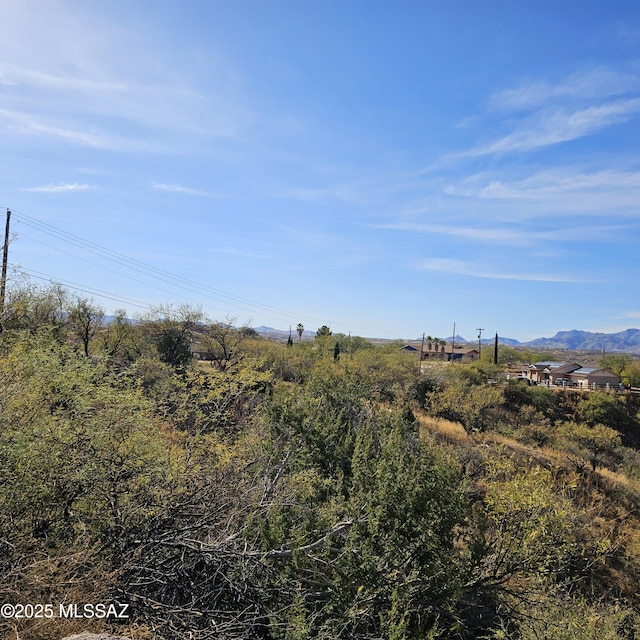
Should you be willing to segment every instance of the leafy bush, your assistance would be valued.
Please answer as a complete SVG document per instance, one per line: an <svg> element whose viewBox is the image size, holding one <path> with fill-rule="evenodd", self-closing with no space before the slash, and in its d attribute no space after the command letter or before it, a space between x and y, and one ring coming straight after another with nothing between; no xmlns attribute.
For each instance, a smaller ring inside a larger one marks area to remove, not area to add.
<svg viewBox="0 0 640 640"><path fill-rule="evenodd" d="M594 392L587 395L580 403L578 407L578 415L580 420L591 426L599 424L605 425L610 428L620 430L626 426L628 422L628 416L618 398L609 394L600 392Z"/></svg>

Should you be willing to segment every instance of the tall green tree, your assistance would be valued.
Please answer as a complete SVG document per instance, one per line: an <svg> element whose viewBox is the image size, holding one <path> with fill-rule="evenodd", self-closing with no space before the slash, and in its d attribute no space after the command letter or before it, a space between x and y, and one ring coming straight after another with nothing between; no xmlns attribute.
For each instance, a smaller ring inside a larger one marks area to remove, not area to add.
<svg viewBox="0 0 640 640"><path fill-rule="evenodd" d="M607 369L619 376L621 376L624 370L632 361L632 359L630 355L623 353L619 353L617 354L610 354L603 357L598 361L599 366Z"/></svg>
<svg viewBox="0 0 640 640"><path fill-rule="evenodd" d="M149 337L156 349L161 361L177 368L183 367L193 360L192 344L195 330L202 322L204 318L202 310L185 304L175 307L168 305L154 308L147 317L141 318L142 329Z"/></svg>
<svg viewBox="0 0 640 640"><path fill-rule="evenodd" d="M624 383L633 387L640 387L640 361L633 361L626 366L622 373L622 380Z"/></svg>
<svg viewBox="0 0 640 640"><path fill-rule="evenodd" d="M19 286L9 289L5 306L5 317L3 321L3 328L8 330L17 329L24 329L34 333L40 330L54 330L58 337L64 339L67 321L69 302L69 294L61 285L53 283L44 287L40 287L27 282Z"/></svg>
<svg viewBox="0 0 640 640"><path fill-rule="evenodd" d="M320 327L319 327L316 332L316 339L320 339L326 337L328 337L332 335L332 333L329 327L325 325L324 325Z"/></svg>
<svg viewBox="0 0 640 640"><path fill-rule="evenodd" d="M120 309L115 312L113 319L107 325L101 335L101 340L102 348L108 356L115 359L124 364L133 362L138 357L142 354L141 345L142 338L141 331L136 329L133 324L128 318L125 310Z"/></svg>
<svg viewBox="0 0 640 640"><path fill-rule="evenodd" d="M207 324L197 336L196 340L210 361L212 366L224 371L237 364L241 356L243 342L255 336L241 328L239 329L234 326L234 319L228 319L224 322L215 322Z"/></svg>
<svg viewBox="0 0 640 640"><path fill-rule="evenodd" d="M92 302L85 298L78 298L68 312L68 321L72 332L81 341L85 356L90 357L89 348L93 339L99 331L103 328L104 310Z"/></svg>

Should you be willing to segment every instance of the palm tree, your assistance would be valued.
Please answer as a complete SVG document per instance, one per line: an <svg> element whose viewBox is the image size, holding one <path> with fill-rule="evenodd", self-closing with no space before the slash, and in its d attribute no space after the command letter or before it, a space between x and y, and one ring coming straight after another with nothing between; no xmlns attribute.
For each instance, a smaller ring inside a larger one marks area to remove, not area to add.
<svg viewBox="0 0 640 640"><path fill-rule="evenodd" d="M299 336L299 342L301 341L304 330L304 327L302 323L298 323L297 328L297 332Z"/></svg>

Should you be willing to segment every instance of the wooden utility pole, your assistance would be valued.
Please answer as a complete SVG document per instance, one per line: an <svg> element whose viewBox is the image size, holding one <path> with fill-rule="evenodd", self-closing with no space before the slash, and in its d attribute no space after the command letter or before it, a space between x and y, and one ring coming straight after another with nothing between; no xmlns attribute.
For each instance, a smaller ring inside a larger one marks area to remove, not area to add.
<svg viewBox="0 0 640 640"><path fill-rule="evenodd" d="M7 208L6 219L5 236L3 253L2 272L0 282L0 331L1 329L1 320L4 314L5 300L6 283L8 259L9 236L10 230L10 225L11 211Z"/></svg>
<svg viewBox="0 0 640 640"><path fill-rule="evenodd" d="M481 356L481 339L482 331L484 331L484 329L483 328L479 328L477 329L478 333L478 344L479 360Z"/></svg>
<svg viewBox="0 0 640 640"><path fill-rule="evenodd" d="M497 331L495 335L494 350L494 364L498 365L498 360L499 356L498 351L498 334Z"/></svg>

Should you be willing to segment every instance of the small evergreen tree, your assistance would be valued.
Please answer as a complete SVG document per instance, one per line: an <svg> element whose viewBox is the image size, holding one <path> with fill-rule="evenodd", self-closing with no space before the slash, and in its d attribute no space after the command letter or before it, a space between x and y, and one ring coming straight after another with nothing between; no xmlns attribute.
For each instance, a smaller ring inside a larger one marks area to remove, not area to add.
<svg viewBox="0 0 640 640"><path fill-rule="evenodd" d="M316 339L330 336L333 334L332 333L329 327L325 325L321 326L316 332Z"/></svg>

